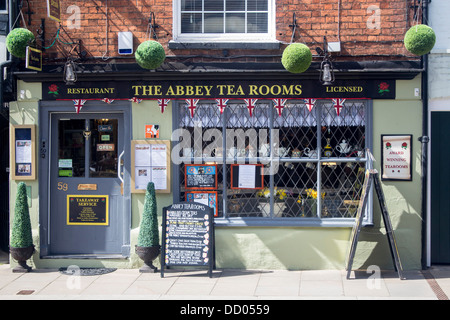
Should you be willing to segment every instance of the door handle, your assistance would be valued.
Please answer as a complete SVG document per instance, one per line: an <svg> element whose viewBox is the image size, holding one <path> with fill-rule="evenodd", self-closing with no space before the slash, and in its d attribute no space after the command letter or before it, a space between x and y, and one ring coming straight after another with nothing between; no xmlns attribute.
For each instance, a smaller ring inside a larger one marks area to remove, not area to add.
<svg viewBox="0 0 450 320"><path fill-rule="evenodd" d="M122 177L121 167L122 169L121 160L124 153L124 152L123 150L119 156L118 161L118 177L121 181L123 185L124 181Z"/></svg>

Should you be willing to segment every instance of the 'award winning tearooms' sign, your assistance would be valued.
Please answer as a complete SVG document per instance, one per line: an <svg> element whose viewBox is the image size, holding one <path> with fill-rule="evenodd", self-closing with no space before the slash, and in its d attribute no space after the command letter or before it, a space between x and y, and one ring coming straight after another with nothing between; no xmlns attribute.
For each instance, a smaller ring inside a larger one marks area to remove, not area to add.
<svg viewBox="0 0 450 320"><path fill-rule="evenodd" d="M382 170L381 180L397 180L412 181L412 175L411 156L412 152L412 135L382 135L382 164L381 166Z"/></svg>

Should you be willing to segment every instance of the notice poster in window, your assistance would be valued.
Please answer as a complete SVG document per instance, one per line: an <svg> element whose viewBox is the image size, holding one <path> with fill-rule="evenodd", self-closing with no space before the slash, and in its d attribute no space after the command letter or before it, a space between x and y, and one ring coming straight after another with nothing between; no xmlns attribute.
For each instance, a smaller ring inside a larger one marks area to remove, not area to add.
<svg viewBox="0 0 450 320"><path fill-rule="evenodd" d="M217 195L217 191L189 191L191 192L186 192L185 196L187 202L193 202L200 203L206 205L210 207L214 210L214 216L216 217L218 216Z"/></svg>
<svg viewBox="0 0 450 320"><path fill-rule="evenodd" d="M170 193L170 141L164 140L132 140L132 153L131 157L132 163L132 192L137 193L145 193L149 182L153 182L155 185L155 191L158 193Z"/></svg>
<svg viewBox="0 0 450 320"><path fill-rule="evenodd" d="M231 189L264 189L264 184L263 165L261 164L242 165L236 164L231 164Z"/></svg>
<svg viewBox="0 0 450 320"><path fill-rule="evenodd" d="M186 190L200 189L203 190L210 189L212 190L217 189L217 165L202 165L185 164L185 186Z"/></svg>
<svg viewBox="0 0 450 320"><path fill-rule="evenodd" d="M381 135L382 153L382 174L381 176L382 180L397 180L412 181L412 168L411 164L412 146L412 135Z"/></svg>

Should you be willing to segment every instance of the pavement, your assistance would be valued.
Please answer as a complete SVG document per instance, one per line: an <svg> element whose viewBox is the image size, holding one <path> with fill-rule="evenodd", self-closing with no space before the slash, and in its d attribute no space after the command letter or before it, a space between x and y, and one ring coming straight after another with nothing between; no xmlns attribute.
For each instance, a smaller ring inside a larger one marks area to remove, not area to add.
<svg viewBox="0 0 450 320"><path fill-rule="evenodd" d="M450 266L435 266L426 270L402 271L405 279L401 280L395 271L380 272L353 271L348 280L346 270L304 270L298 271L276 270L252 270L222 269L214 270L210 278L206 269L192 270L165 269L163 279L160 273L140 273L138 269L117 269L109 273L98 275L68 275L54 269L34 269L28 273L13 273L9 263L5 263L0 266L0 300L158 300L224 300L228 301L249 300L397 300L447 300L450 295Z"/></svg>

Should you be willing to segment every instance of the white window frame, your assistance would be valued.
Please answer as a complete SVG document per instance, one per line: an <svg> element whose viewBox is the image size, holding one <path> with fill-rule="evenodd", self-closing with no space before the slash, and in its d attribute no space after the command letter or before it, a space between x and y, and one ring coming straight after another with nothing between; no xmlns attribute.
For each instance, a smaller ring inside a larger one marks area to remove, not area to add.
<svg viewBox="0 0 450 320"><path fill-rule="evenodd" d="M265 41L275 42L276 40L275 8L275 0L268 0L268 33L193 33L181 33L181 0L173 0L173 40L180 42L257 42Z"/></svg>

